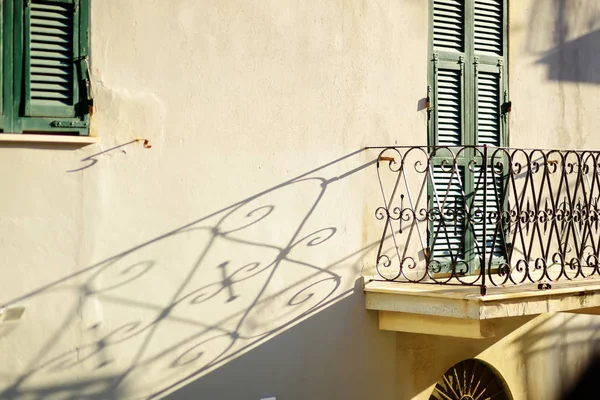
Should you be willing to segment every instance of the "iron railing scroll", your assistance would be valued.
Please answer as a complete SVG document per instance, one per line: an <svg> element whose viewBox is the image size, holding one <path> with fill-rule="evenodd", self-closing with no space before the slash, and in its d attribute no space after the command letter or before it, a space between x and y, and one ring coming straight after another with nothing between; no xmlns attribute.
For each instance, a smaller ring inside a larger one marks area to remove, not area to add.
<svg viewBox="0 0 600 400"><path fill-rule="evenodd" d="M489 286L506 286L533 282L541 289L549 288L553 282L599 277L600 242L599 211L600 183L600 151L504 148L484 146L442 147L378 147L377 171L383 203L376 211L375 216L382 224L382 233L377 255L377 272L382 279L403 282L480 286L483 295Z"/></svg>

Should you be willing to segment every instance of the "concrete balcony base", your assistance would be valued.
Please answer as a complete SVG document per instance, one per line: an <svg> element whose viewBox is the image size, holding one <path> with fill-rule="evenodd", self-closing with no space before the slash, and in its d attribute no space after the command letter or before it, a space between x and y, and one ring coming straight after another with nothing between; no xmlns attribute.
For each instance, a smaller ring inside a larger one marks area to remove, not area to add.
<svg viewBox="0 0 600 400"><path fill-rule="evenodd" d="M414 333L446 336L479 339L494 337L496 324L494 320L479 320L455 318L426 315L384 311L379 311L379 328L383 330Z"/></svg>
<svg viewBox="0 0 600 400"><path fill-rule="evenodd" d="M500 319L560 312L600 315L600 280L581 280L573 282L552 283L552 289L541 290L535 285L523 285L508 287L489 288L487 296L481 296L478 287L404 283L394 282L368 281L365 285L366 309L379 311L379 328L384 330L469 338L486 338L494 336L497 323Z"/></svg>

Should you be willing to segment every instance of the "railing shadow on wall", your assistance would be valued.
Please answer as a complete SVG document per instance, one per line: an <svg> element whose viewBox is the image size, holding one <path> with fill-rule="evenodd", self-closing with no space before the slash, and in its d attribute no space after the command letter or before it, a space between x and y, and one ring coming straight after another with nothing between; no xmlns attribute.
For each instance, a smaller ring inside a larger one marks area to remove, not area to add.
<svg viewBox="0 0 600 400"><path fill-rule="evenodd" d="M547 66L549 81L600 84L600 20L597 3L593 1L573 3L567 0L536 0L532 5L528 24L528 37L526 47L526 51L535 53L544 52L537 62ZM544 50L546 45L540 46L535 42L546 39L539 32L553 32L551 43L553 48L548 51ZM553 26L543 25L549 21Z"/></svg>
<svg viewBox="0 0 600 400"><path fill-rule="evenodd" d="M476 286L485 294L487 287L535 283L544 288L554 282L600 277L600 207L600 152L584 150L522 149L484 146L443 147L411 146L381 148L377 160L378 177L382 195L382 204L376 211L376 218L382 222L382 237L376 260L379 279L412 283L450 284Z"/></svg>
<svg viewBox="0 0 600 400"><path fill-rule="evenodd" d="M574 39L566 41L541 58L537 63L546 65L548 68L548 79L553 81L576 82L596 84L600 84L600 29Z"/></svg>
<svg viewBox="0 0 600 400"><path fill-rule="evenodd" d="M355 344L370 342L369 334L378 339L368 347L371 354L387 349L386 344L393 344L393 335L378 331L375 319L364 310L361 290L356 290L354 281L360 274L361 258L376 247L377 243L366 244L349 253L341 253L337 226L329 225L320 208L330 209L332 190L374 163L363 161L362 150L354 152L82 270L57 280L6 303L28 304L66 293L75 299L70 308L57 314L61 321L57 328L49 331L45 343L27 363L18 378L5 386L0 398L43 398L59 396L82 399L105 399L126 397L132 393L141 398L163 397L259 347L291 328L299 329L308 318L338 307L344 318L329 316L334 325L321 319L320 327L341 339L345 331L343 320L363 321L371 328L346 339ZM365 364L353 369L356 382L373 373L373 383L382 375ZM267 395L267 384L275 386L266 376L252 388L239 388L238 394L254 390L257 396ZM75 346L64 346L79 329L83 344ZM195 259L187 258L172 248L195 249ZM61 383L41 384L63 378L65 374L74 374L79 378ZM312 196L312 201L303 203L293 202L299 193ZM289 346L290 356L302 357L302 347ZM354 395L361 396L361 390L386 390L379 384L372 388L362 385ZM348 360L342 353L330 354L328 349L320 349L335 360ZM149 383L144 381L147 374L158 378ZM265 238L257 236L271 230L275 233ZM103 377L86 381L88 374ZM222 254L232 254L226 260ZM294 368L291 361L287 368Z"/></svg>
<svg viewBox="0 0 600 400"><path fill-rule="evenodd" d="M588 317L575 314L550 314L531 322L529 328L513 339L513 343L517 345L523 368L521 372L527 393L533 394L538 398L558 398L563 400L574 399L595 398L594 391L584 391L592 388L589 373L593 372L597 373L600 351L600 323L596 316ZM551 380L540 377L553 376ZM568 362L568 360L577 360L577 362ZM584 392L588 396L580 396ZM573 397L577 392L579 396Z"/></svg>

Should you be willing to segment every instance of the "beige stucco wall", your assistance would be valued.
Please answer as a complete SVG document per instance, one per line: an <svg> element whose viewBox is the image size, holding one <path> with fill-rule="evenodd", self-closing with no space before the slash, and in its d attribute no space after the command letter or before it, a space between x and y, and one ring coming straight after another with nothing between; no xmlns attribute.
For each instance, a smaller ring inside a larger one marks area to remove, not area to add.
<svg viewBox="0 0 600 400"><path fill-rule="evenodd" d="M566 393L579 378L589 363L594 360L594 356L600 336L597 329L600 321L597 317L590 317L571 314L551 314L537 317L522 317L505 320L498 324L499 329L495 338L478 340L431 336L403 333L397 335L397 372L403 377L398 384L398 399L429 399L435 385L445 371L460 361L470 358L480 359L492 366L506 383L514 399L560 399L561 394Z"/></svg>
<svg viewBox="0 0 600 400"><path fill-rule="evenodd" d="M509 360L505 354L529 354L518 338L538 335L551 343L554 334L551 325L533 321L498 342L454 342L434 337L420 339L377 330L377 315L365 311L359 276L373 266L373 250L381 230L373 214L380 201L372 163L375 152L362 150L366 145L424 144L426 115L422 108L427 82L427 2L423 0L346 0L314 2L287 0L92 0L92 69L97 110L91 127L102 143L81 149L57 145L0 145L0 248L0 304L25 306L26 311L18 325L0 325L0 387L5 398L132 398L257 399L274 395L280 399L385 399L427 397L427 389L453 361L479 354L504 373L519 399L531 398L545 378L535 366L557 357L549 350ZM593 128L598 125L600 101L595 98L599 82L553 81L552 65L541 61L562 43L553 42L558 1L528 0L513 6L511 37L512 144L599 147ZM563 45L596 31L599 25L585 20L599 11L587 0L588 10L569 14L563 21L569 27ZM577 345L564 344L571 364L579 366L595 338L591 336ZM598 63L576 69L588 77ZM152 147L145 150L136 138L148 139ZM419 368L420 362L429 359L435 368ZM577 316L572 324L595 323ZM547 367L552 375L561 367L554 363Z"/></svg>
<svg viewBox="0 0 600 400"><path fill-rule="evenodd" d="M511 2L510 71L510 92L514 107L511 117L511 146L592 149L600 149L600 137L596 133L600 115L600 103L597 98L600 81L600 60L599 56L600 36L600 4L592 0L525 0Z"/></svg>
<svg viewBox="0 0 600 400"><path fill-rule="evenodd" d="M363 255L372 245L363 234L363 226L372 213L364 199L372 177L371 156L362 150L367 144L399 142L412 133L414 141L420 140L425 114L416 112L426 79L426 69L414 70L426 57L426 13L419 1L399 2L336 1L332 2L202 0L92 0L92 70L96 103L91 132L101 138L101 144L79 149L54 145L3 145L0 149L0 233L2 250L0 303L27 307L21 322L0 339L0 384L5 397L82 398L146 398L150 396L203 399L316 398L394 398L395 335L377 330L377 317L365 311L360 276ZM151 150L131 141L137 138L149 139ZM414 62L398 54L414 54Z"/></svg>

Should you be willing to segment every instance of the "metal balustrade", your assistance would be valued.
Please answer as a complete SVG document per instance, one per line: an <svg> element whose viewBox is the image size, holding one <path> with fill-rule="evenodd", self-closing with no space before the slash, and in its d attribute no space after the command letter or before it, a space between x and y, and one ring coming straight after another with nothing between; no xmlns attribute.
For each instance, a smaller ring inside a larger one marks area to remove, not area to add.
<svg viewBox="0 0 600 400"><path fill-rule="evenodd" d="M479 286L483 295L487 287L536 283L540 289L549 288L553 282L600 277L600 228L599 224L600 170L600 151L575 150L503 148L483 146L444 147L415 146L411 147L381 147L377 160L377 172L383 203L376 211L375 216L383 225L376 263L379 276L388 281Z"/></svg>

